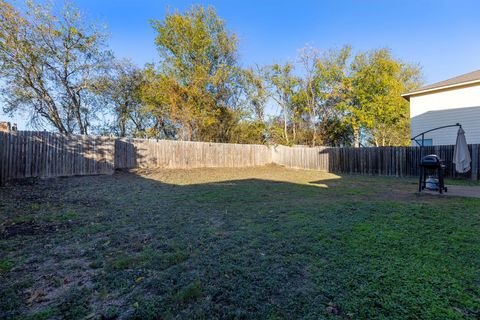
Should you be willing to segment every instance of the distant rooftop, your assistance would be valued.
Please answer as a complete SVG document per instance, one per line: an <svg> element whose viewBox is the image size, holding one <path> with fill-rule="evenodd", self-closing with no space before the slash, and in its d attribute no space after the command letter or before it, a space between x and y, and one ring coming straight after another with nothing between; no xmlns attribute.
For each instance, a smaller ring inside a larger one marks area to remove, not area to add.
<svg viewBox="0 0 480 320"><path fill-rule="evenodd" d="M480 82L480 69L472 72L461 75L442 81L421 87L411 92L401 95L407 99L411 96L416 94L433 91L439 90L445 88L455 87L467 84Z"/></svg>

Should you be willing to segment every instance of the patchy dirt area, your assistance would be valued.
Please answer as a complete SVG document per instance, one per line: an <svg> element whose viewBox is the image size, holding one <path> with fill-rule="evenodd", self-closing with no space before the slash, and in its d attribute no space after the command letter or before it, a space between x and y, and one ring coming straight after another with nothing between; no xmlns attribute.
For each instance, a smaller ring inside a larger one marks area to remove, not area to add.
<svg viewBox="0 0 480 320"><path fill-rule="evenodd" d="M316 171L287 169L277 166L237 169L139 170L106 176L61 178L0 188L0 319L149 319L168 318L187 319L264 318L271 319L316 318L340 319L375 318L403 319L415 316L419 318L478 318L480 314L479 265L480 199L416 194L416 180L407 179L335 175Z"/></svg>
<svg viewBox="0 0 480 320"><path fill-rule="evenodd" d="M17 223L13 223L8 225L3 225L0 234L0 239L7 239L19 236L28 236L46 234L51 234L60 230L65 230L70 227L68 223L40 223L33 221L22 221Z"/></svg>

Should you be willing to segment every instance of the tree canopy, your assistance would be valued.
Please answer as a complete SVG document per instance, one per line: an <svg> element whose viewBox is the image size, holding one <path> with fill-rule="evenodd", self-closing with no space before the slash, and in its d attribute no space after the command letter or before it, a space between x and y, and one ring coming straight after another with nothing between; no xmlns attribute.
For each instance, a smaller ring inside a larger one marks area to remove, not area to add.
<svg viewBox="0 0 480 320"><path fill-rule="evenodd" d="M82 134L87 134L92 120L96 115L99 106L94 102L89 90L92 80L108 67L112 57L109 51L105 49L105 35L84 21L79 11L70 3L66 2L62 11L57 14L50 6L37 4L30 1L26 2L26 9L23 13L4 1L0 1L0 74L3 84L1 91L7 112L25 111L30 115L32 120L39 122L46 121L62 133L78 132Z"/></svg>
<svg viewBox="0 0 480 320"><path fill-rule="evenodd" d="M167 15L163 21L152 21L152 25L158 34L155 40L160 56L160 62L157 69L151 71L156 74L154 79L163 90L154 92L149 96L150 100L162 101L160 108L168 111L168 116L173 122L178 133L179 138L189 140L214 141L226 141L230 140L231 130L238 116L241 69L238 64L237 57L237 40L235 35L227 30L224 23L216 14L212 8L194 7L183 14L177 12Z"/></svg>
<svg viewBox="0 0 480 320"><path fill-rule="evenodd" d="M402 98L401 94L419 85L419 69L394 59L388 49L379 49L357 55L352 65L351 88L351 103L347 103L348 113L355 130L359 130L360 125L369 131L371 143L376 146L397 145L409 145L409 113L408 102Z"/></svg>
<svg viewBox="0 0 480 320"><path fill-rule="evenodd" d="M172 11L162 19L150 21L156 33L155 41L158 51L158 62L140 67L125 59L116 59L108 49L106 33L83 15L68 1L61 10L54 10L49 5L28 1L23 9L0 0L0 94L7 113L27 112L36 125L52 127L62 133L102 133L126 136L221 142L348 146L372 145L377 146L409 144L409 104L400 95L420 85L421 71L419 67L399 60L386 48L357 52L349 46L323 51L308 45L300 49L296 60L264 66L241 66L238 50L238 39L212 7L193 6L184 12Z"/></svg>

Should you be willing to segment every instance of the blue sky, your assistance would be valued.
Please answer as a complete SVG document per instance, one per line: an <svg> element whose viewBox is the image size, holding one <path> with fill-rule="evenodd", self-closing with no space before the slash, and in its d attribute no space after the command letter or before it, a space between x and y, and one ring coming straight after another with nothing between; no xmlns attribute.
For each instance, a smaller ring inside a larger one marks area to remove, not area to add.
<svg viewBox="0 0 480 320"><path fill-rule="evenodd" d="M349 44L356 50L364 50L385 47L391 48L394 55L406 62L421 64L425 83L437 82L460 74L480 69L480 1L446 1L442 0L414 1L279 1L268 0L208 1L114 0L77 0L76 4L91 19L107 24L110 35L110 47L118 57L130 58L139 65L154 61L157 56L154 40L155 34L149 23L149 19L162 19L168 11L185 10L194 4L211 5L217 10L218 15L226 21L228 28L238 35L241 64L245 66L289 61L295 58L298 49L308 43L320 49L327 49ZM22 129L24 121L16 117Z"/></svg>

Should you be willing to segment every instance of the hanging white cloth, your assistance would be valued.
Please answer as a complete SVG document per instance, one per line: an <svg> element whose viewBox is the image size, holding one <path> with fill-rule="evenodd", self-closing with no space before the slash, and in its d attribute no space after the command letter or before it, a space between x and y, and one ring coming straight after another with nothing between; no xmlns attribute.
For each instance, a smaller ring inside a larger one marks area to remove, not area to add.
<svg viewBox="0 0 480 320"><path fill-rule="evenodd" d="M458 131L456 143L454 151L453 163L455 163L456 171L459 173L464 173L469 171L471 167L470 168L471 159L466 140L464 131L461 126Z"/></svg>

